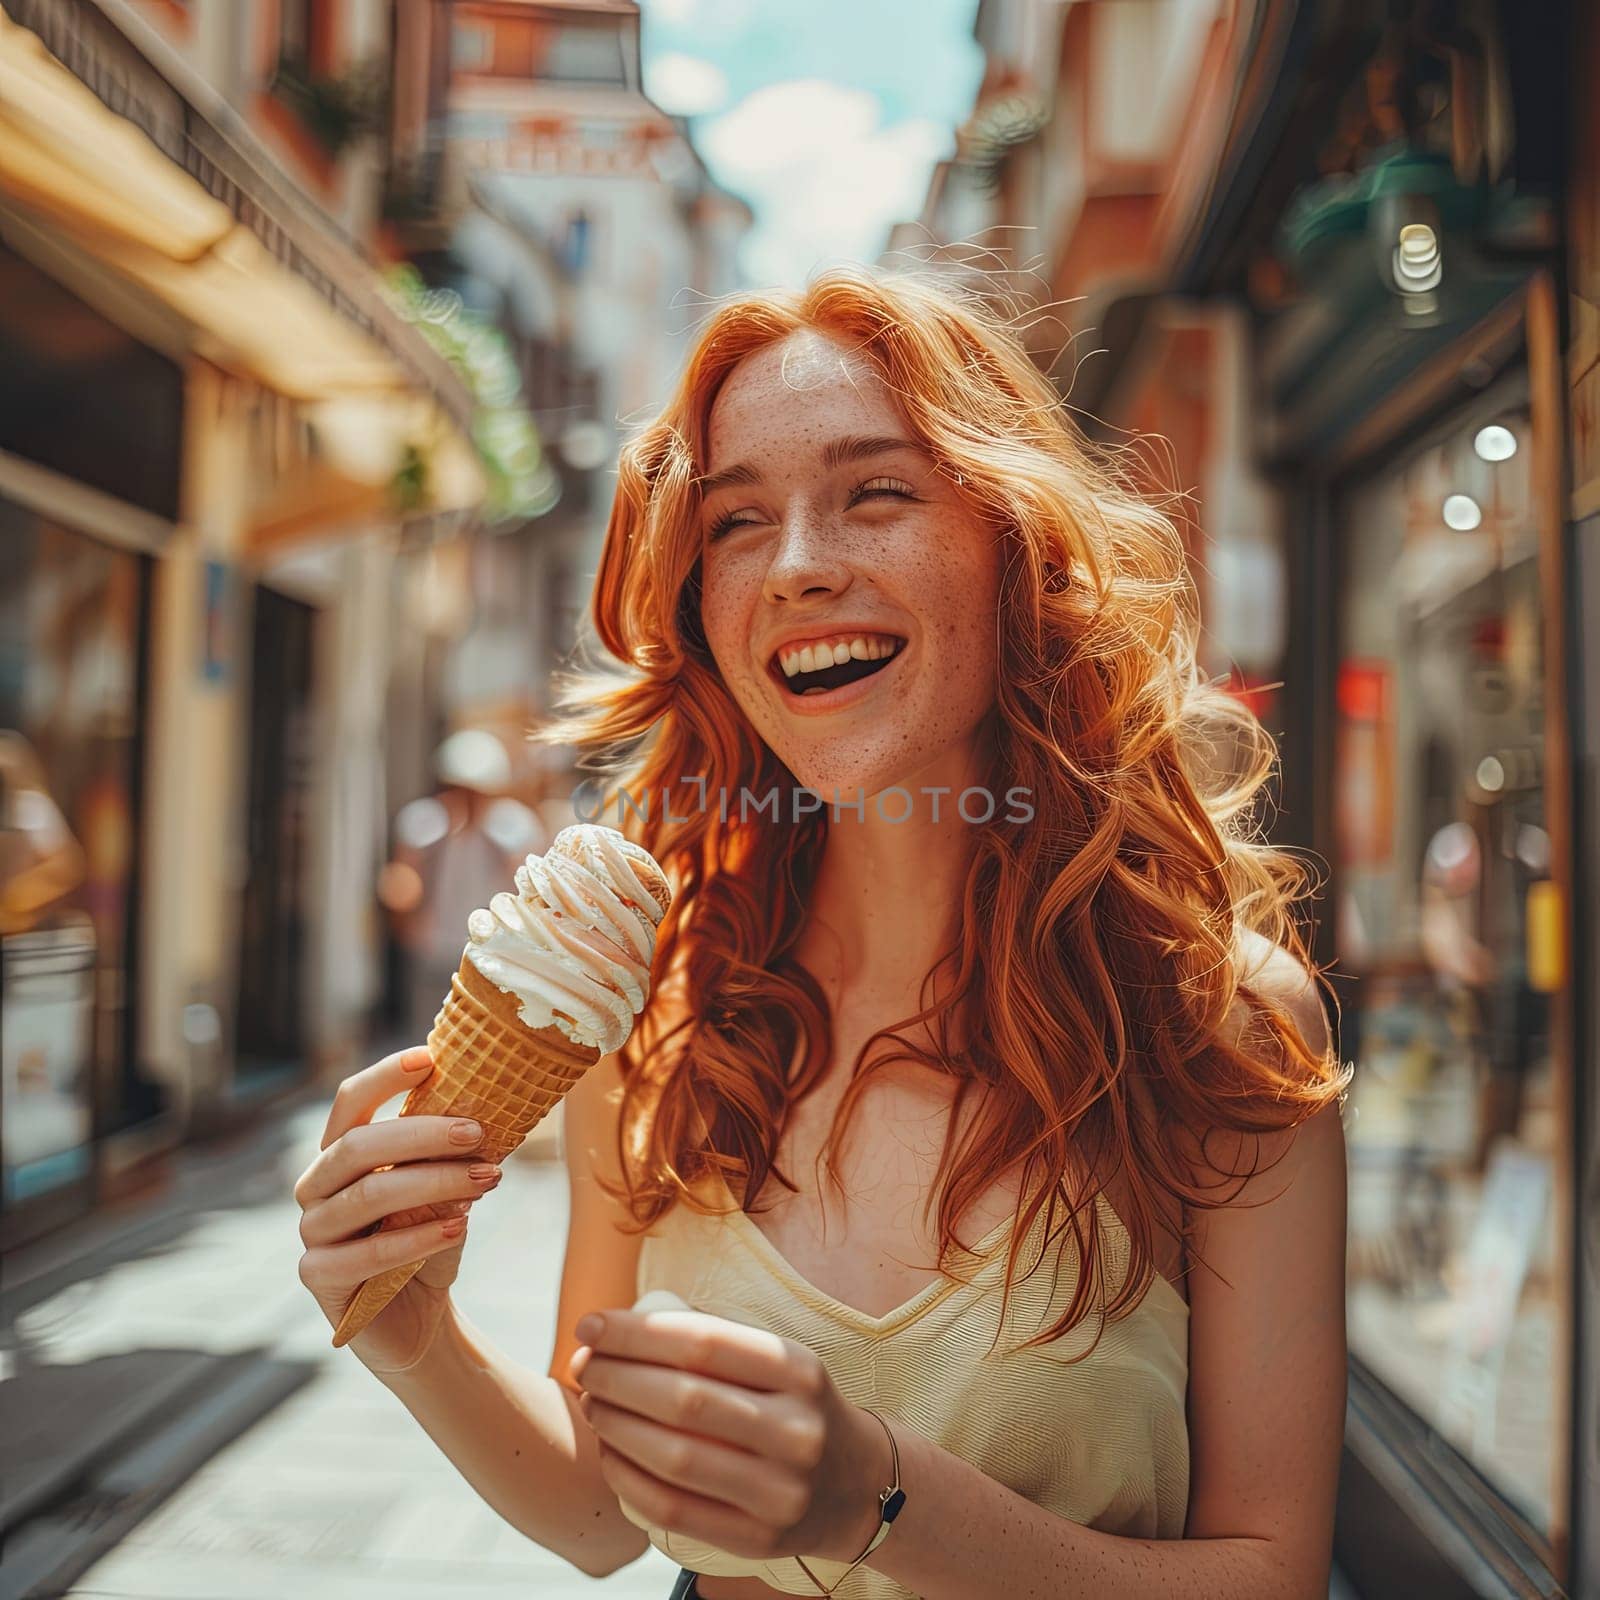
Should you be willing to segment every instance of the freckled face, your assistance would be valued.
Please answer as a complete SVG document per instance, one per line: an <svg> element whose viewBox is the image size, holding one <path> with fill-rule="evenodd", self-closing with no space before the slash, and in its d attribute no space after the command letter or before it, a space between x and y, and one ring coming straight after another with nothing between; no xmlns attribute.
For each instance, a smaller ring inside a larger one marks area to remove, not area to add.
<svg viewBox="0 0 1600 1600"><path fill-rule="evenodd" d="M889 390L868 365L822 334L805 329L743 361L723 384L710 416L708 477L748 465L757 479L711 490L702 505L702 626L723 681L757 732L797 779L820 794L873 795L897 783L972 779L968 760L975 731L994 701L998 657L995 634L1001 554L998 538L963 504L953 483L916 449L888 449L827 465L824 447L848 438L916 438ZM785 640L855 633L897 634L907 643L881 672L848 688L835 708L818 696L799 701L787 688L773 654Z"/></svg>

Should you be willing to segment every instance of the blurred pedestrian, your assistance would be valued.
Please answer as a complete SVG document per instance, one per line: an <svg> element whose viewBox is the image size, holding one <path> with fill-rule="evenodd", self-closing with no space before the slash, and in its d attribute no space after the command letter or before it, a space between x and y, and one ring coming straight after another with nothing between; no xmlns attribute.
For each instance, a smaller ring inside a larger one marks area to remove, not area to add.
<svg viewBox="0 0 1600 1600"><path fill-rule="evenodd" d="M425 1040L460 960L469 914L497 893L509 889L517 866L531 853L542 853L548 845L549 833L535 812L508 794L512 765L502 741L488 730L465 729L448 736L434 755L437 792L411 801L395 816L393 854L379 876L378 895L392 917L395 936L405 956L406 1020L411 1039Z"/></svg>

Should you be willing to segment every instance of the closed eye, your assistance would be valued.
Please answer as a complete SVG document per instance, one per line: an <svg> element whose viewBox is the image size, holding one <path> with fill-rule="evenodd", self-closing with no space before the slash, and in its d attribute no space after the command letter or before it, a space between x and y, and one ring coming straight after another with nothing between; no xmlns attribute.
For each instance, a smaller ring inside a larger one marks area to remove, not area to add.
<svg viewBox="0 0 1600 1600"><path fill-rule="evenodd" d="M873 479L859 486L852 492L851 501L852 505L862 498L872 495L888 493L901 498L915 498L910 487L892 479Z"/></svg>
<svg viewBox="0 0 1600 1600"><path fill-rule="evenodd" d="M891 478L874 478L857 485L852 489L847 505L847 509L865 499L880 495L889 495L908 500L917 498L910 486ZM739 518L736 513L727 513L712 524L707 535L708 541L714 541L733 529L740 527L757 525L754 521Z"/></svg>

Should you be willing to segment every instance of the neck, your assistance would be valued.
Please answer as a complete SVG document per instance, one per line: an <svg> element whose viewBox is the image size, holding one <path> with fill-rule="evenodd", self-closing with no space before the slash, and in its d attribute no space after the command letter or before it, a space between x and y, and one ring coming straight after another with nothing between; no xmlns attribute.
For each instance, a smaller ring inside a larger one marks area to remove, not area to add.
<svg viewBox="0 0 1600 1600"><path fill-rule="evenodd" d="M876 1017L875 1027L922 1009L921 988L937 960L954 947L959 931L963 891L980 829L962 818L956 802L964 789L981 784L987 764L976 749L962 746L897 784L911 796L889 792L867 798L860 817L852 810L827 808L828 835L797 954L818 980L836 1011L855 1009ZM948 991L949 965L926 992L929 1004ZM968 807L978 815L984 808L975 802Z"/></svg>

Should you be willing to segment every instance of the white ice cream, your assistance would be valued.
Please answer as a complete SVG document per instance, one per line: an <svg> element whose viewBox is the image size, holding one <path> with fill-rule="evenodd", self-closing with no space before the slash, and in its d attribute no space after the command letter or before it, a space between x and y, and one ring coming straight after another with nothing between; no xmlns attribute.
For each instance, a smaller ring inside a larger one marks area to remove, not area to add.
<svg viewBox="0 0 1600 1600"><path fill-rule="evenodd" d="M624 1044L647 1000L658 926L665 913L634 866L637 857L649 860L618 831L591 823L562 829L544 856L529 855L515 875L515 893L500 893L469 917L466 955L489 982L518 998L521 1021L534 1030L555 1026L576 1043L609 1054Z"/></svg>

